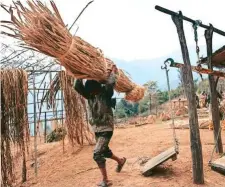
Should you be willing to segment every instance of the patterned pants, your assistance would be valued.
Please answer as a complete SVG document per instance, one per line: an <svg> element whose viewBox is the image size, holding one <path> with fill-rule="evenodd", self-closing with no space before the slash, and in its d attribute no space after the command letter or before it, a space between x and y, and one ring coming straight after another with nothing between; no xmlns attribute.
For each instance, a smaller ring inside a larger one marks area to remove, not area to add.
<svg viewBox="0 0 225 187"><path fill-rule="evenodd" d="M100 168L106 167L105 166L106 158L111 158L112 156L112 152L109 148L109 143L113 134L113 131L108 131L106 132L101 132L95 133L96 142L96 146L95 146L93 159L94 159Z"/></svg>

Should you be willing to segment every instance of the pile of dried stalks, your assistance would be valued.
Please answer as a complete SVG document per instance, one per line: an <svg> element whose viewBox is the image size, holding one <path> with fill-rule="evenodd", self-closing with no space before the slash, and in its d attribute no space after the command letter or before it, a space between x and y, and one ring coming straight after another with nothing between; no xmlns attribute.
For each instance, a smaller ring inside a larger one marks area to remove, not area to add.
<svg viewBox="0 0 225 187"><path fill-rule="evenodd" d="M11 21L2 21L3 26L11 30L14 34L3 32L2 33L23 41L27 44L24 47L30 48L55 58L76 78L93 79L101 82L107 80L107 70L110 66L101 51L83 40L79 37L71 35L65 25L54 2L50 0L54 12L52 12L43 4L39 0L35 1L27 1L29 8L25 8L20 1L14 3L14 8L6 9L2 4L2 6L11 16ZM139 101L144 95L144 88L136 85L129 80L120 69L120 75L117 84L117 91L127 93L126 99L133 101ZM16 13L12 12L15 8Z"/></svg>
<svg viewBox="0 0 225 187"><path fill-rule="evenodd" d="M82 145L86 142L90 143L88 144L93 144L93 136L89 129L88 122L86 106L85 100L74 90L73 86L74 82L74 78L66 74L65 71L61 71L59 75L62 89L63 89L64 101L64 106L66 114L66 124L68 136L70 141L72 145L73 146L77 144Z"/></svg>
<svg viewBox="0 0 225 187"><path fill-rule="evenodd" d="M27 74L24 70L18 69L11 69L9 70L1 70L1 177L3 186L11 186L14 180L14 174L13 153L15 150L15 146L19 148L23 160L22 171L23 169L22 176L22 180L25 181L26 179L26 150L28 146L29 136L28 118L27 111L28 82Z"/></svg>

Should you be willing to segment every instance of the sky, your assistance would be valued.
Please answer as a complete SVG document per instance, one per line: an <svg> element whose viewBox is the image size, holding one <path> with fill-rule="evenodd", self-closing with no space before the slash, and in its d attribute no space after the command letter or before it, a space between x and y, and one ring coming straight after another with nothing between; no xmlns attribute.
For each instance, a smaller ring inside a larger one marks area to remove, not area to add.
<svg viewBox="0 0 225 187"><path fill-rule="evenodd" d="M104 54L109 57L123 60L128 62L133 60L144 59L155 59L172 53L172 52L180 50L180 47L174 23L172 21L170 16L155 10L155 5L158 5L167 8L176 12L181 10L185 16L201 20L205 24L211 23L216 27L225 31L225 26L224 17L220 15L224 12L225 2L224 0L218 0L214 1L208 0L175 0L171 1L167 0L95 0L86 10L78 21L76 26L70 31L74 33L78 25L79 27L77 34L79 36L96 47L98 47L103 50ZM71 25L83 7L87 4L88 0L54 0L57 6L65 23ZM190 23L185 22L184 25L187 42L189 46L194 46L194 37L192 27ZM213 41L214 46L222 46L225 42L225 38L215 33ZM199 31L199 39L200 45L205 45L204 29L200 28ZM8 20L10 16L1 9L0 12L0 20ZM0 0L0 2L8 5L12 2L9 0ZM8 38L0 36L3 42L11 42ZM51 5L48 0L42 0L42 2L46 2L47 5Z"/></svg>

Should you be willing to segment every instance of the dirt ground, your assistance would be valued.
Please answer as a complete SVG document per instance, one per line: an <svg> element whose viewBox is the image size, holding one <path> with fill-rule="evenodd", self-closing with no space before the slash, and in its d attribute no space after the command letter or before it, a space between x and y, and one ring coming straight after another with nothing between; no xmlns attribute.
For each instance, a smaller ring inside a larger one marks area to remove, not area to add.
<svg viewBox="0 0 225 187"><path fill-rule="evenodd" d="M176 130L177 136L179 140L180 153L176 161L169 160L158 168L155 172L153 176L147 177L142 176L140 172L140 162L146 157L152 157L169 148L173 145L172 132L167 123L166 123L144 125L139 127L131 126L124 128L119 128L115 130L110 146L113 151L116 155L127 157L127 162L120 174L115 172L116 164L113 160L107 160L107 165L109 177L113 182L113 187L164 187L168 186L173 187L188 187L197 186L192 184L192 167L189 136L189 129L180 130ZM35 179L34 174L34 170L28 161L29 171L28 183L21 185L24 187L32 186L33 187L94 187L100 180L100 174L92 157L93 146L84 146L82 149L77 147L74 151L67 142L65 148L65 152L63 155L62 142L46 144L41 143L38 147L38 159L39 163L38 174L38 178ZM205 186L210 187L225 186L225 178L224 176L213 171L207 166L213 147L213 131L200 129L204 160L204 168ZM225 130L222 134L224 146L225 144ZM219 157L215 154L214 159ZM18 184L17 186L22 186Z"/></svg>

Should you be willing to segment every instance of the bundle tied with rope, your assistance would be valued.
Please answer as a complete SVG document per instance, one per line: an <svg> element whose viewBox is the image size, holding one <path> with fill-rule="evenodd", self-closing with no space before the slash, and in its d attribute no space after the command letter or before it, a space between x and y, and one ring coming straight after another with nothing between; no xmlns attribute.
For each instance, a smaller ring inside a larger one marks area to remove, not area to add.
<svg viewBox="0 0 225 187"><path fill-rule="evenodd" d="M117 77L117 81L115 86L115 90L120 93L121 92L122 92L126 93L125 98L127 100L135 102L143 98L145 92L145 88L142 86L137 85L131 81L129 77L125 74L123 70L119 69ZM108 65L108 69L112 70L111 69L114 64L110 59L106 58L106 61Z"/></svg>
<svg viewBox="0 0 225 187"><path fill-rule="evenodd" d="M40 52L57 59L60 64L75 78L84 79L92 79L101 82L106 81L108 77L107 70L111 66L106 62L108 62L100 49L94 47L77 36L72 36L66 27L54 2L50 0L53 12L40 1L27 1L28 7L30 8L25 7L20 1L14 2L14 6L7 9L5 5L1 5L11 16L11 21L1 21L3 27L5 27L14 33L1 32L4 34L16 38L26 43L21 46ZM144 95L144 87L139 86L131 82L121 69L116 86L118 92L126 92L126 99L132 101L139 101ZM125 79L126 84L122 84Z"/></svg>

